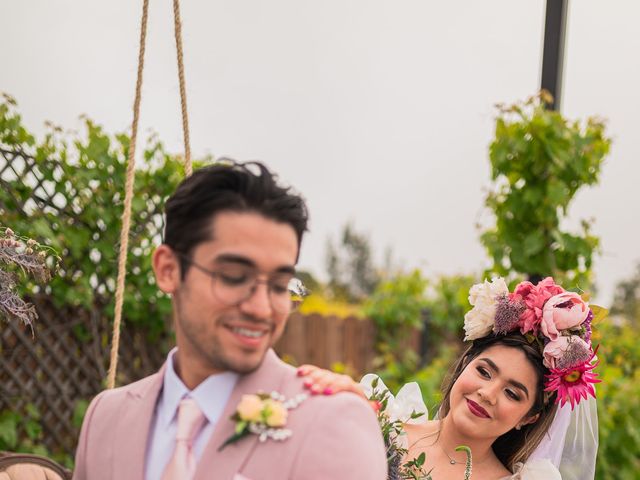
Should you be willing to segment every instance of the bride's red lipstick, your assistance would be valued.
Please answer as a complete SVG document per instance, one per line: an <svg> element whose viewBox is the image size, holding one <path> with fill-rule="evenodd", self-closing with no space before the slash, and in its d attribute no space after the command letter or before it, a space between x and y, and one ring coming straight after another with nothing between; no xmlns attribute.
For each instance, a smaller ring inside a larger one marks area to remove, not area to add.
<svg viewBox="0 0 640 480"><path fill-rule="evenodd" d="M466 399L469 410L475 415L481 418L491 418L488 412L478 404L472 400Z"/></svg>

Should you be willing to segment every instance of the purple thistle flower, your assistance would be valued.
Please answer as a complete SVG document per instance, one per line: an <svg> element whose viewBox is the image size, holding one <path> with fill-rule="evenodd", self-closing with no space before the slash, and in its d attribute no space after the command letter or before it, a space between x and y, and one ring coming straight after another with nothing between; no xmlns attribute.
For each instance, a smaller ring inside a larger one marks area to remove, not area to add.
<svg viewBox="0 0 640 480"><path fill-rule="evenodd" d="M589 344L591 339L592 331L591 325L594 317L593 311L589 308L589 312L585 320L582 324L581 326L584 328L584 332L582 336L585 341Z"/></svg>
<svg viewBox="0 0 640 480"><path fill-rule="evenodd" d="M585 363L593 357L593 353L588 345L579 340L579 337L575 337L577 341L571 341L571 336L567 348L560 358L556 362L556 368L559 369L571 368Z"/></svg>
<svg viewBox="0 0 640 480"><path fill-rule="evenodd" d="M520 327L520 316L526 309L526 304L522 301L511 301L507 295L502 295L497 298L497 302L494 327L493 330L496 334L506 334Z"/></svg>

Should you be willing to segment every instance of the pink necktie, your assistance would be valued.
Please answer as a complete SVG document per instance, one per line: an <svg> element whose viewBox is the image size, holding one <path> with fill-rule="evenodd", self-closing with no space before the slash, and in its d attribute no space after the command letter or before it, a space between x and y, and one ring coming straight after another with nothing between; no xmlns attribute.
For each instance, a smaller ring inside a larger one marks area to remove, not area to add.
<svg viewBox="0 0 640 480"><path fill-rule="evenodd" d="M195 472L197 463L193 449L193 445L195 437L202 427L206 418L194 400L190 398L183 398L180 403L178 413L176 443L173 455L162 476L162 480L188 480L192 479Z"/></svg>

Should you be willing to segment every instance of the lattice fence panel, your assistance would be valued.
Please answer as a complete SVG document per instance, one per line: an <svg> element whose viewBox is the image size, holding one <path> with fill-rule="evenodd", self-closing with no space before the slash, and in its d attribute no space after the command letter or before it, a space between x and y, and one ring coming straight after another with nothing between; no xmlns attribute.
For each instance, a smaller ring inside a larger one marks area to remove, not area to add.
<svg viewBox="0 0 640 480"><path fill-rule="evenodd" d="M103 389L103 382L108 364L108 344L104 341L110 337L110 326L103 319L90 330L95 333L87 334L86 329L78 335L78 325L88 325L96 321L98 317L91 319L87 312L55 309L46 297L34 298L39 315L34 337L31 331L16 323L4 323L0 336L0 410L9 409L15 412L24 412L27 404L34 405L41 416L40 423L43 429L43 442L50 451L73 455L79 431L74 421L74 413L82 401L87 401ZM166 350L158 346L166 342L148 342L144 333L126 328L122 331L118 381L122 384L136 380L156 371L165 359Z"/></svg>

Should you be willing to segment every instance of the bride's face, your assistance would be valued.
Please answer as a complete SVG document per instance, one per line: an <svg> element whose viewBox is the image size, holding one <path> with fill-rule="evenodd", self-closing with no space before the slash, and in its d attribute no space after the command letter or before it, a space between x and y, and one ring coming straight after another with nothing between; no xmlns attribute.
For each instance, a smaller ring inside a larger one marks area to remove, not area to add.
<svg viewBox="0 0 640 480"><path fill-rule="evenodd" d="M519 349L502 345L495 345L480 353L462 372L453 386L450 395L450 416L456 429L466 436L488 438L496 438L519 425L530 423L537 419L537 415L533 417L526 416L534 404L535 396L537 392L537 377L534 368L527 359L523 351Z"/></svg>

